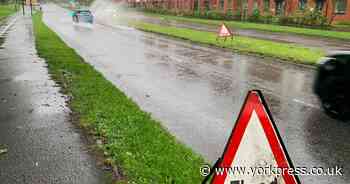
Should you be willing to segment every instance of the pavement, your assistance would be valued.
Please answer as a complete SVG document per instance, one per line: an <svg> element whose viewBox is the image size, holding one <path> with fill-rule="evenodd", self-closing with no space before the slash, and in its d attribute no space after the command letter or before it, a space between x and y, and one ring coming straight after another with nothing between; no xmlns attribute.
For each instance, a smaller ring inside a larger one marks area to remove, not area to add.
<svg viewBox="0 0 350 184"><path fill-rule="evenodd" d="M60 89L55 82L50 79L47 69L46 63L36 55L32 26L31 17L19 15L10 18L8 25L2 25L2 29L13 22L13 24L6 33L4 42L0 49L0 87L0 149L4 151L0 156L0 184L99 184L106 183L105 174L97 165L97 161L88 145L87 140L71 121L70 110L66 105L67 98L60 93Z"/></svg>
<svg viewBox="0 0 350 184"><path fill-rule="evenodd" d="M273 115L280 133L291 158L295 166L304 167L329 167L338 166L343 167L344 176L300 176L302 183L329 184L329 183L346 184L350 183L350 143L347 138L350 131L350 124L337 121L326 116L320 106L318 99L312 92L312 86L315 69L282 62L276 59L259 57L234 53L228 50L209 47L150 33L144 33L109 19L108 13L114 8L111 1L103 0L96 0L93 5L98 23L91 26L79 24L73 24L68 11L53 4L44 5L44 22L51 28L70 46L75 49L86 61L92 65L117 87L123 91L130 97L144 110L151 113L154 118L160 120L165 128L179 140L187 145L213 163L221 154L247 92L252 89L261 89ZM105 15L102 19L99 15Z"/></svg>

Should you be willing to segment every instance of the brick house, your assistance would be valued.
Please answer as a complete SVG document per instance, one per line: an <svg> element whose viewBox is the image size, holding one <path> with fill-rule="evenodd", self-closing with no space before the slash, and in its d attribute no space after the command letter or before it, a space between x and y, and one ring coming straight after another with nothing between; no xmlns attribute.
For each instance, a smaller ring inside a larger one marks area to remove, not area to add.
<svg viewBox="0 0 350 184"><path fill-rule="evenodd" d="M196 10L203 11L207 9L213 10L213 9L224 12L231 11L235 12L238 11L243 12L247 12L248 16L252 14L253 10L258 8L262 14L265 12L269 12L273 15L289 15L298 10L302 10L306 8L310 8L320 10L330 19L332 19L335 21L350 21L350 0L127 0L131 4L141 4L147 7L157 7L182 11L194 11Z"/></svg>

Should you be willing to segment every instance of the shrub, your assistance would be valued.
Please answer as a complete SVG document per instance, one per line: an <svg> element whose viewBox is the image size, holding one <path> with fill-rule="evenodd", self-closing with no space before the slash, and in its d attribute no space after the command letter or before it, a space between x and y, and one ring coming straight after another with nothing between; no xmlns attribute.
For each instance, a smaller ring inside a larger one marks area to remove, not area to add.
<svg viewBox="0 0 350 184"><path fill-rule="evenodd" d="M202 16L201 12L197 10L195 12L194 10L193 16L199 18Z"/></svg>
<svg viewBox="0 0 350 184"><path fill-rule="evenodd" d="M225 18L225 14L219 11L215 10L210 10L206 12L207 18L211 19L220 20Z"/></svg>
<svg viewBox="0 0 350 184"><path fill-rule="evenodd" d="M242 13L240 9L234 11L230 9L225 13L216 9L212 10L200 11L197 10L193 12L189 11L185 11L177 10L175 11L164 8L146 7L140 9L143 11L160 14L167 14L180 16L195 17L208 19L221 20L239 20L243 21L247 20L253 22L260 22L269 24L273 23L274 24L276 23L281 25L300 26L311 26L321 28L327 28L331 25L327 17L320 11L315 10L307 8L303 10L298 10L290 15L284 15L277 17L272 15L271 12L264 12L264 14L261 14L259 9L257 8L254 9L251 15L246 18L246 13ZM346 21L344 25L350 25L350 21Z"/></svg>
<svg viewBox="0 0 350 184"><path fill-rule="evenodd" d="M280 16L278 19L278 23L282 25L286 25L303 26L313 26L324 27L329 26L328 20L326 16L325 17L321 11L316 11L312 9L308 9L306 10L300 11L296 11L294 14L286 16Z"/></svg>
<svg viewBox="0 0 350 184"><path fill-rule="evenodd" d="M305 10L304 15L304 17L302 23L303 25L307 25L309 26L313 25L320 26L324 26L328 25L328 20L326 16L324 16L322 12L317 10L309 9L310 10Z"/></svg>
<svg viewBox="0 0 350 184"><path fill-rule="evenodd" d="M282 25L288 25L292 23L292 18L290 16L286 16L282 15L283 16L280 16L278 20L279 22L278 23Z"/></svg>
<svg viewBox="0 0 350 184"><path fill-rule="evenodd" d="M235 16L232 9L228 9L225 15L225 19L228 20L234 20L235 18Z"/></svg>
<svg viewBox="0 0 350 184"><path fill-rule="evenodd" d="M336 25L339 25L350 26L350 21L338 21L337 20Z"/></svg>
<svg viewBox="0 0 350 184"><path fill-rule="evenodd" d="M257 22L259 22L261 20L260 17L260 10L257 8L255 8L252 13L253 14L248 17L248 21Z"/></svg>
<svg viewBox="0 0 350 184"><path fill-rule="evenodd" d="M334 26L335 29L338 30L342 31L346 31L350 32L350 21L337 21Z"/></svg>

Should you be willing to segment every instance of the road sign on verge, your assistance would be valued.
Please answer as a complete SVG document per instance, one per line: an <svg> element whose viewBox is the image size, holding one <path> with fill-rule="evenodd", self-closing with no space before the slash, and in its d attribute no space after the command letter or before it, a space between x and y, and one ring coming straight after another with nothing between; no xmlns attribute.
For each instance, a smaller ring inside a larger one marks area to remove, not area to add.
<svg viewBox="0 0 350 184"><path fill-rule="evenodd" d="M220 36L221 37L225 38L225 41L227 37L231 37L232 40L233 38L233 34L231 30L223 23L220 27L218 33L217 40Z"/></svg>
<svg viewBox="0 0 350 184"><path fill-rule="evenodd" d="M254 90L248 93L245 101L222 156L212 171L212 184L300 184L300 182L296 175L289 172L294 170L291 161L283 144L275 124L260 91Z"/></svg>

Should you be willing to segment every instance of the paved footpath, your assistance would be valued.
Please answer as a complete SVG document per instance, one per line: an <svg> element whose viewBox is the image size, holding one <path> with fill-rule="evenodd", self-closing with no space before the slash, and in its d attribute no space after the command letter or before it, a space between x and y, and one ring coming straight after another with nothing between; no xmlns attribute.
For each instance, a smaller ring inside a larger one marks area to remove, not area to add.
<svg viewBox="0 0 350 184"><path fill-rule="evenodd" d="M0 152L7 149L6 153L0 153L0 184L101 184L106 183L105 178L105 173L97 167L97 163L94 157L91 156L91 152L88 148L86 139L82 136L80 131L74 126L70 120L70 111L65 102L65 97L59 92L59 88L49 77L45 62L41 59L37 57L35 49L31 18L19 15L10 19L9 22L16 20L13 25L9 30L5 40L0 50Z"/></svg>

